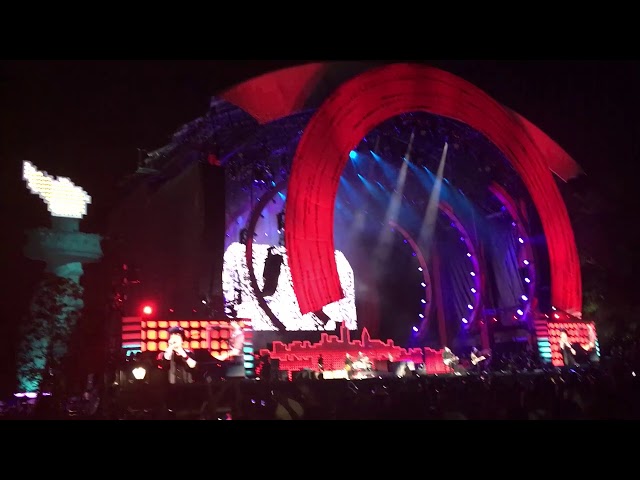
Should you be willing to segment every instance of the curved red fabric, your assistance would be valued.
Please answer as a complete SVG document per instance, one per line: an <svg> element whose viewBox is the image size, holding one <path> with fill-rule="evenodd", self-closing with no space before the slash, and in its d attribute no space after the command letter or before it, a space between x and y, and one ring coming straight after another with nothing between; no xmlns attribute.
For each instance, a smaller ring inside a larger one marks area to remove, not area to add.
<svg viewBox="0 0 640 480"><path fill-rule="evenodd" d="M299 111L303 108L309 96L318 82L322 77L329 64L325 63L312 63L280 70L262 75L237 85L221 94L221 98L239 107L252 116L260 123L266 123L290 115Z"/></svg>
<svg viewBox="0 0 640 480"><path fill-rule="evenodd" d="M572 157L553 140L536 126L525 118L515 112L511 111L531 137L534 142L543 155L543 159L546 161L548 168L560 178L566 182L584 173L582 169Z"/></svg>
<svg viewBox="0 0 640 480"><path fill-rule="evenodd" d="M556 306L569 312L581 312L581 281L577 250L566 208L539 147L517 116L476 87L454 75L431 67L412 64L394 64L370 70L341 85L317 110L301 137L292 166L286 206L285 233L294 288L302 313L314 311L342 297L334 255L333 232L334 205L340 177L349 153L371 129L388 119L406 112L425 111L459 120L482 133L502 151L522 178L539 213L549 249L551 268L552 300Z"/></svg>
<svg viewBox="0 0 640 480"><path fill-rule="evenodd" d="M328 70L336 62L328 63L309 63L264 74L241 83L223 92L220 97L244 110L262 124L300 112L304 107L318 83L326 79ZM512 111L539 146L550 169L563 180L567 181L581 174L582 170L575 160L570 156L553 140L524 117ZM332 85L336 80L329 80ZM335 89L339 86L336 82Z"/></svg>

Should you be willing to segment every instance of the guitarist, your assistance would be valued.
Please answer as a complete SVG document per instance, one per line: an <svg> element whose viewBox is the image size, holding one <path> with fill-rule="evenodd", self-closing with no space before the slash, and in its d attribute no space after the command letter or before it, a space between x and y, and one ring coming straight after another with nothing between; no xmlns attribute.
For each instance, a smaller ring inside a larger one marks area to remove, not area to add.
<svg viewBox="0 0 640 480"><path fill-rule="evenodd" d="M479 370L480 369L479 365L486 360L486 357L483 355L481 353L476 347L473 347L470 355L470 359L473 366L475 370Z"/></svg>
<svg viewBox="0 0 640 480"><path fill-rule="evenodd" d="M598 361L596 346L597 337L596 336L595 328L592 323L587 325L588 333L588 343L580 345L584 351L586 356L589 363L593 363Z"/></svg>
<svg viewBox="0 0 640 480"><path fill-rule="evenodd" d="M456 373L458 373L457 369L459 362L459 357L455 356L449 347L445 346L442 355L444 365L452 369Z"/></svg>

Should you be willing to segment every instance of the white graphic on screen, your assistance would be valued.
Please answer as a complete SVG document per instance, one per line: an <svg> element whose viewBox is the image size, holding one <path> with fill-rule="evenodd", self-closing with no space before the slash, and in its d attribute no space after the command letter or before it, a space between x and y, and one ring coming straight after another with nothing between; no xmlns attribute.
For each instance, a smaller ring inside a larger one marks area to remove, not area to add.
<svg viewBox="0 0 640 480"><path fill-rule="evenodd" d="M343 253L336 249L335 256L339 278L345 297L323 307L321 317L313 313L302 314L295 296L285 247L256 244L252 244L253 268L258 286L269 308L285 327L287 331L335 331L342 321L349 330L357 330L354 275L353 270ZM225 250L222 279L225 302L235 312L230 316L252 319L252 329L259 331L274 331L278 329L260 306L251 284L245 256L246 248L242 243L234 242ZM271 265L267 277L268 284L265 289L265 264L268 260Z"/></svg>

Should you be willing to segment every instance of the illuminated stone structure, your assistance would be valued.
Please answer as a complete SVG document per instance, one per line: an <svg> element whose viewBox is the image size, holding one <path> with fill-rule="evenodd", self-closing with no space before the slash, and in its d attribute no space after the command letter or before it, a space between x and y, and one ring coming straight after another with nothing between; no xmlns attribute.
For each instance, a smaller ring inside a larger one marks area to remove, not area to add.
<svg viewBox="0 0 640 480"><path fill-rule="evenodd" d="M87 207L92 198L81 188L75 185L67 178L53 177L39 170L27 160L23 164L23 177L31 193L39 196L45 203L52 216L51 228L40 227L27 232L27 241L24 252L29 259L46 262L46 277L36 290L30 306L30 313L18 354L17 373L20 393L39 391L44 370L54 371L66 353L69 339L83 305L80 279L83 273L83 263L98 261L102 256L100 235L79 232L80 219L87 213Z"/></svg>

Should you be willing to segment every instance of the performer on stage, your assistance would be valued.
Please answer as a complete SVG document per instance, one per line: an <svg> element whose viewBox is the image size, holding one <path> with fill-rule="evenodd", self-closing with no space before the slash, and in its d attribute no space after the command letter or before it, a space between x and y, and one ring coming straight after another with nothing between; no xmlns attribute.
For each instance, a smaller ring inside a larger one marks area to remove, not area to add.
<svg viewBox="0 0 640 480"><path fill-rule="evenodd" d="M599 361L596 348L596 342L597 340L595 328L593 324L587 324L588 334L588 343L581 345L582 349L584 350L589 363L593 363Z"/></svg>
<svg viewBox="0 0 640 480"><path fill-rule="evenodd" d="M193 357L191 351L183 348L184 336L184 330L180 327L171 327L168 331L169 335L168 346L165 351L159 353L157 359L160 363L161 368L165 369L168 373L168 380L170 384L191 383L193 382L191 371L196 367L197 363Z"/></svg>
<svg viewBox="0 0 640 480"><path fill-rule="evenodd" d="M345 367L344 367L347 373L348 378L350 379L352 378L353 370L353 359L352 359L350 354L346 352L345 361Z"/></svg>
<svg viewBox="0 0 640 480"><path fill-rule="evenodd" d="M445 346L442 354L443 362L446 366L451 368L456 374L460 374L458 371L459 359L451 350L448 346Z"/></svg>
<svg viewBox="0 0 640 480"><path fill-rule="evenodd" d="M576 364L575 358L576 352L572 345L570 341L566 330L562 328L560 336L559 345L563 358L564 366L575 366Z"/></svg>
<svg viewBox="0 0 640 480"><path fill-rule="evenodd" d="M473 347L470 354L470 360L472 365L472 369L477 371L481 371L483 363L486 359L487 358L483 355L481 353L476 347Z"/></svg>
<svg viewBox="0 0 640 480"><path fill-rule="evenodd" d="M234 357L238 357L242 360L243 349L245 340L245 336L242 328L237 321L231 321L231 330L229 342L230 350L230 356Z"/></svg>
<svg viewBox="0 0 640 480"><path fill-rule="evenodd" d="M271 381L272 379L271 359L269 351L267 351L263 354L258 356L257 362L258 364L256 371L259 371L259 378L266 381Z"/></svg>

